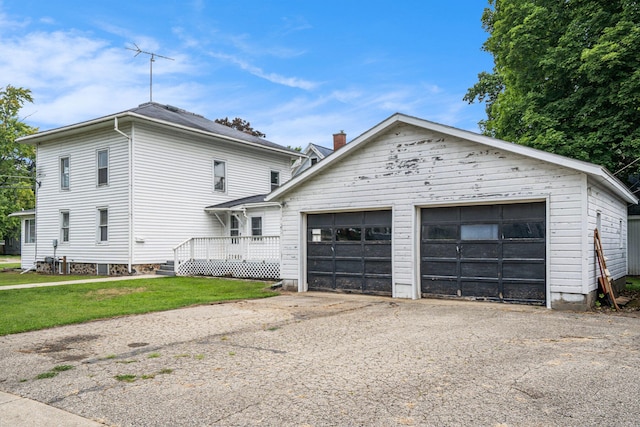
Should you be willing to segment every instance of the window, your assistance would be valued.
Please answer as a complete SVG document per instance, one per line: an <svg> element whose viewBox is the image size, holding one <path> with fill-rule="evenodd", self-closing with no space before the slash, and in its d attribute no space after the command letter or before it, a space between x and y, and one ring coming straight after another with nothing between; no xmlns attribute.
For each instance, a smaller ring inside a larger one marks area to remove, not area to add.
<svg viewBox="0 0 640 427"><path fill-rule="evenodd" d="M262 217L252 217L251 220L251 231L252 229L251 235L254 236L262 236Z"/></svg>
<svg viewBox="0 0 640 427"><path fill-rule="evenodd" d="M98 209L98 242L108 242L108 209Z"/></svg>
<svg viewBox="0 0 640 427"><path fill-rule="evenodd" d="M221 161L214 160L214 164L213 168L214 174L214 190L221 192L226 192L226 166L225 162Z"/></svg>
<svg viewBox="0 0 640 427"><path fill-rule="evenodd" d="M277 171L271 171L270 176L271 188L271 192L280 186L280 173Z"/></svg>
<svg viewBox="0 0 640 427"><path fill-rule="evenodd" d="M238 244L240 239L236 238L241 235L240 234L239 225L239 221L238 217L232 214L231 214L230 218L229 229L229 234L232 238L231 239L231 243L234 244Z"/></svg>
<svg viewBox="0 0 640 427"><path fill-rule="evenodd" d="M101 150L97 152L97 157L98 185L100 186L108 184L108 174L109 154L109 150Z"/></svg>
<svg viewBox="0 0 640 427"><path fill-rule="evenodd" d="M35 219L26 219L24 223L25 224L25 228L24 243L28 244L31 243L35 243Z"/></svg>
<svg viewBox="0 0 640 427"><path fill-rule="evenodd" d="M311 159L311 164L312 166L318 163L318 158L314 157L312 158Z"/></svg>
<svg viewBox="0 0 640 427"><path fill-rule="evenodd" d="M69 157L62 157L60 160L60 188L63 190L69 190L69 183L70 179L69 174Z"/></svg>
<svg viewBox="0 0 640 427"><path fill-rule="evenodd" d="M62 243L67 242L69 242L69 212L67 211L63 211L61 212L60 221L60 239Z"/></svg>
<svg viewBox="0 0 640 427"><path fill-rule="evenodd" d="M239 222L238 218L234 215L232 214L230 218L230 236L234 237L240 235L239 232Z"/></svg>

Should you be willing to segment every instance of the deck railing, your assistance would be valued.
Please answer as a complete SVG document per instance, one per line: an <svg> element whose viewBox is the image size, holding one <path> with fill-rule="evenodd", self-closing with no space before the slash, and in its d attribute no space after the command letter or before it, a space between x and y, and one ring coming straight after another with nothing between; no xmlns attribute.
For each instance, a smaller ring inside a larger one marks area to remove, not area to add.
<svg viewBox="0 0 640 427"><path fill-rule="evenodd" d="M226 276L242 278L265 278L278 279L280 275L280 236L238 236L236 237L211 237L191 238L174 248L174 267L177 275L193 275Z"/></svg>

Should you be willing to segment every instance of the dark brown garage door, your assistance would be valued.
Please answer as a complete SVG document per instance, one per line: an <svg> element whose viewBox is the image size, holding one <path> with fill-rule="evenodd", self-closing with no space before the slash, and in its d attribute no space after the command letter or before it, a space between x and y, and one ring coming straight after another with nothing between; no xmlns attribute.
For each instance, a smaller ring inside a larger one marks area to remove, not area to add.
<svg viewBox="0 0 640 427"><path fill-rule="evenodd" d="M457 296L481 299L544 304L546 298L545 202L505 205L471 206L421 209L421 291L423 295Z"/></svg>
<svg viewBox="0 0 640 427"><path fill-rule="evenodd" d="M340 291L382 295L391 295L392 290L391 259L391 228L392 218L391 211L369 211L365 212L335 213L307 215L307 281L309 290L324 291Z"/></svg>

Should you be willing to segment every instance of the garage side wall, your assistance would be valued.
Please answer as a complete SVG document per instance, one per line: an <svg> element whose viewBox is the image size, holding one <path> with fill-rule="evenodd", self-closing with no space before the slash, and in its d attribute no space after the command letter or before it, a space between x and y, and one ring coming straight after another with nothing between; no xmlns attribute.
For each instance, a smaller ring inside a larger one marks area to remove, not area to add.
<svg viewBox="0 0 640 427"><path fill-rule="evenodd" d="M588 199L589 203L588 214L588 248L587 252L589 276L588 281L588 291L594 291L598 289L597 278L600 274L593 244L594 230L598 224L599 215L599 230L607 266L614 281L623 281L628 272L627 235L627 204L615 197L607 190L592 180L588 181Z"/></svg>
<svg viewBox="0 0 640 427"><path fill-rule="evenodd" d="M437 133L407 124L398 124L365 144L344 159L283 196L282 249L282 277L286 283L293 284L304 274L304 248L303 213L393 208L393 271L394 297L415 298L419 296L417 266L419 232L417 211L420 207L502 203L533 201L549 201L547 238L549 251L548 280L551 294L582 294L582 256L583 210L586 180L583 174L573 170L446 135Z"/></svg>

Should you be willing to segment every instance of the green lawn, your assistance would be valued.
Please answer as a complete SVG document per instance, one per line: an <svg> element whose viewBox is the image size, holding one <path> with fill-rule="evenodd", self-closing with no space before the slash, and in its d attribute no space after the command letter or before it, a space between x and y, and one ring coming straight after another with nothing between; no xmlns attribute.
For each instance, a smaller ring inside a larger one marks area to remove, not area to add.
<svg viewBox="0 0 640 427"><path fill-rule="evenodd" d="M264 282L212 278L168 277L156 279L141 279L35 288L0 291L0 336L68 324L81 323L89 320L173 309L182 307L219 301L270 297L278 294L268 288L269 284Z"/></svg>
<svg viewBox="0 0 640 427"><path fill-rule="evenodd" d="M71 280L88 279L96 278L96 275L88 276L58 275L48 275L31 272L23 274L13 271L2 271L0 274L0 286L17 285L21 284L40 283L63 281ZM6 266L6 264L0 264L0 270Z"/></svg>
<svg viewBox="0 0 640 427"><path fill-rule="evenodd" d="M636 276L627 276L626 281L627 282L626 287L627 290L636 291L640 291L640 277Z"/></svg>

